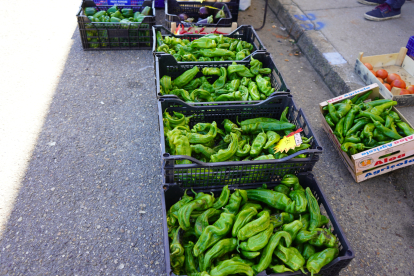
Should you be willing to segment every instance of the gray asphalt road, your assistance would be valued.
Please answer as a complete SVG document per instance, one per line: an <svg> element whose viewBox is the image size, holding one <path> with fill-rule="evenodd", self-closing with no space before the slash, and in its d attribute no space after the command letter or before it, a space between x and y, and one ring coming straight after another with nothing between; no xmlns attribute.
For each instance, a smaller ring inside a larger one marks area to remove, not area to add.
<svg viewBox="0 0 414 276"><path fill-rule="evenodd" d="M0 275L163 275L164 269L160 184L159 136L151 51L84 52L81 47L78 31L74 31L72 45L42 129L33 152L12 212L0 243ZM292 91L297 105L304 109L325 149L322 159L315 168L315 174L320 181L357 255L349 268L340 275L408 275L412 273L414 217L410 204L404 197L404 192L398 189L398 175L390 174L359 184L354 183L328 138L322 131L317 113L319 101L333 97L295 45L291 43L274 16L270 14L265 29L258 34L272 54ZM258 26L262 11L260 3L241 15L239 23L251 22Z"/></svg>

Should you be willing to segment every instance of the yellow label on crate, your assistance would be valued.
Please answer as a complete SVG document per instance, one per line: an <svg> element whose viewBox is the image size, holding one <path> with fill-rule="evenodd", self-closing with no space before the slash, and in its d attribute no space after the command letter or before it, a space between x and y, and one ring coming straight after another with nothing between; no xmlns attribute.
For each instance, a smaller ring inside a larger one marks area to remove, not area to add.
<svg viewBox="0 0 414 276"><path fill-rule="evenodd" d="M274 148L275 152L279 152L283 153L284 152L288 152L289 150L301 145L302 141L299 131L300 132L302 129L299 130L294 132L282 138L277 144Z"/></svg>

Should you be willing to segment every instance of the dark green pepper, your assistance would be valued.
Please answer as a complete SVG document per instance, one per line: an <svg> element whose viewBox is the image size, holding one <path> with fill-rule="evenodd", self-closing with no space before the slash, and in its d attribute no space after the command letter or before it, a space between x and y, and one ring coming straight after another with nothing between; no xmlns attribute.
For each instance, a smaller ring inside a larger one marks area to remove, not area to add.
<svg viewBox="0 0 414 276"><path fill-rule="evenodd" d="M227 71L226 68L222 67L220 67L220 72L221 72L220 76L213 84L214 89L216 90L224 87L224 86L226 82L227 75Z"/></svg>
<svg viewBox="0 0 414 276"><path fill-rule="evenodd" d="M220 197L215 201L212 207L212 208L217 209L219 209L226 205L229 199L230 195L230 191L228 187L228 185L227 185L223 187Z"/></svg>
<svg viewBox="0 0 414 276"><path fill-rule="evenodd" d="M306 274L303 268L306 262L305 260L298 250L294 247L284 247L283 245L279 244L276 251L275 250L275 255L280 259L288 266L293 270L296 271L300 269L304 274Z"/></svg>
<svg viewBox="0 0 414 276"><path fill-rule="evenodd" d="M282 210L289 213L295 213L296 203L289 198L284 194L269 190L250 189L252 190L247 190L247 196L250 200L254 200L259 201L265 203L271 207L273 208Z"/></svg>
<svg viewBox="0 0 414 276"><path fill-rule="evenodd" d="M313 255L316 253L316 250L314 246L308 243L304 243L303 247L303 251L301 252L303 257L304 257L305 260L307 260Z"/></svg>
<svg viewBox="0 0 414 276"><path fill-rule="evenodd" d="M300 244L304 243L317 238L320 234L320 232L316 230L308 231L304 229L301 229L297 234L294 240L295 240L295 243Z"/></svg>
<svg viewBox="0 0 414 276"><path fill-rule="evenodd" d="M241 250L246 251L258 251L265 247L273 234L274 227L271 223L264 231L260 232L255 235L251 237L246 241L241 243L239 247Z"/></svg>
<svg viewBox="0 0 414 276"><path fill-rule="evenodd" d="M215 244L212 248L207 251L204 257L203 266L204 267L200 267L200 271L208 271L210 268L213 260L219 258L225 254L227 253L235 250L237 246L237 239L233 238L227 238L229 239L225 239L221 240Z"/></svg>
<svg viewBox="0 0 414 276"><path fill-rule="evenodd" d="M217 216L222 212L213 208L209 208L200 215L197 217L194 228L195 233L197 237L201 236L201 235L203 231L209 224L209 219L211 219L213 217Z"/></svg>
<svg viewBox="0 0 414 276"><path fill-rule="evenodd" d="M195 258L201 254L207 249L212 246L228 234L231 230L232 224L233 226L235 215L223 212L218 220L212 225L207 226L204 230L202 234L195 245L193 250Z"/></svg>
<svg viewBox="0 0 414 276"><path fill-rule="evenodd" d="M235 222L232 229L232 236L235 237L236 237L239 230L252 220L254 216L258 213L255 207L250 207L249 208L242 210L238 213L235 219Z"/></svg>
<svg viewBox="0 0 414 276"><path fill-rule="evenodd" d="M189 240L188 244L184 245L185 257L184 265L185 271L188 274L186 275L191 275L195 273L197 273L197 267L192 251L193 251L194 243L190 241Z"/></svg>
<svg viewBox="0 0 414 276"><path fill-rule="evenodd" d="M309 230L313 230L321 226L323 222L323 219L321 214L319 205L316 199L312 193L309 187L307 187L306 190L306 197L308 201L308 207L310 215Z"/></svg>
<svg viewBox="0 0 414 276"><path fill-rule="evenodd" d="M274 226L276 228L283 225L291 222L294 221L294 216L291 214L284 212L282 212L282 213L271 216L271 222Z"/></svg>
<svg viewBox="0 0 414 276"><path fill-rule="evenodd" d="M371 113L378 116L382 113L387 109L398 104L397 103L396 101L392 101L379 105L376 106L371 109L370 112Z"/></svg>
<svg viewBox="0 0 414 276"><path fill-rule="evenodd" d="M414 129L410 127L410 125L404 122L398 122L396 123L399 128L402 129L402 130L406 136L413 135L414 133Z"/></svg>
<svg viewBox="0 0 414 276"><path fill-rule="evenodd" d="M280 139L280 135L273 131L268 131L266 134L268 140L266 144L263 148L263 149L267 149L277 143Z"/></svg>
<svg viewBox="0 0 414 276"><path fill-rule="evenodd" d="M214 199L214 197L208 194L200 193L198 193L195 199L192 201L188 203L179 209L178 214L178 219L180 226L183 230L186 230L190 228L190 219L191 213L195 210L201 211L209 208L213 205Z"/></svg>
<svg viewBox="0 0 414 276"><path fill-rule="evenodd" d="M353 103L357 105L363 103L369 96L373 91L374 90L371 90L369 91L363 95L361 96L354 102Z"/></svg>
<svg viewBox="0 0 414 276"><path fill-rule="evenodd" d="M355 123L352 127L346 134L346 136L350 136L353 133L361 129L367 124L371 121L370 120L363 118L365 119L362 119Z"/></svg>
<svg viewBox="0 0 414 276"><path fill-rule="evenodd" d="M265 132L263 130L263 132L258 134L254 140L251 147L250 154L253 157L257 157L261 152L266 143L267 139L267 136Z"/></svg>
<svg viewBox="0 0 414 276"><path fill-rule="evenodd" d="M352 107L350 111L346 114L344 122L344 127L343 134L346 134L351 127L352 127L353 123L354 120L356 115L360 110L359 106L356 105Z"/></svg>
<svg viewBox="0 0 414 276"><path fill-rule="evenodd" d="M228 203L224 208L225 212L228 213L236 215L238 213L239 209L242 204L244 191L242 190L236 189L231 195Z"/></svg>
<svg viewBox="0 0 414 276"><path fill-rule="evenodd" d="M291 191L288 196L296 203L295 209L295 213L303 213L306 211L307 207L307 201L306 197L305 192L304 190L293 190L295 191Z"/></svg>
<svg viewBox="0 0 414 276"><path fill-rule="evenodd" d="M361 134L361 138L366 138L371 142L373 135L373 130L375 129L375 125L373 123L369 123L367 124L366 124Z"/></svg>
<svg viewBox="0 0 414 276"><path fill-rule="evenodd" d="M336 248L328 248L320 252L316 253L309 258L307 262L306 267L311 274L312 276L315 274L319 273L321 269L335 259L339 254L339 250L335 247Z"/></svg>
<svg viewBox="0 0 414 276"><path fill-rule="evenodd" d="M177 275L180 275L180 271L183 266L185 261L185 257L184 255L185 251L183 247L180 242L180 227L177 227L173 234L173 239L170 245L170 261L173 272Z"/></svg>
<svg viewBox="0 0 414 276"><path fill-rule="evenodd" d="M221 149L215 154L211 156L211 162L220 162L228 160L231 157L235 154L238 148L238 139L237 134L233 133L230 133L231 137L231 143L229 144L227 149Z"/></svg>
<svg viewBox="0 0 414 276"><path fill-rule="evenodd" d="M190 82L192 80L193 80L199 71L199 67L195 66L193 68L186 71L181 75L178 77L173 81L173 85L174 85L180 88L184 86Z"/></svg>
<svg viewBox="0 0 414 276"><path fill-rule="evenodd" d="M245 240L268 228L270 224L270 213L268 210L264 210L258 214L258 219L252 221L243 226L237 233L237 238L241 241Z"/></svg>
<svg viewBox="0 0 414 276"><path fill-rule="evenodd" d="M291 192L290 188L289 188L286 186L282 184L278 185L274 188L274 191L285 194L286 195L287 195Z"/></svg>
<svg viewBox="0 0 414 276"><path fill-rule="evenodd" d="M95 7L86 7L84 10L85 15L88 16L92 16L97 12L97 8Z"/></svg>
<svg viewBox="0 0 414 276"><path fill-rule="evenodd" d="M330 116L335 124L337 124L339 122L340 118L337 114L337 113L336 109L334 105L330 103L328 103L328 108Z"/></svg>
<svg viewBox="0 0 414 276"><path fill-rule="evenodd" d="M258 264L257 264L252 267L255 273L256 274L257 274L269 267L270 264L272 259L272 256L276 248L280 243L281 238L284 238L286 246L290 246L292 242L292 240L290 234L284 231L279 231L272 235L272 236L267 244L263 250L261 254L260 260Z"/></svg>
<svg viewBox="0 0 414 276"><path fill-rule="evenodd" d="M395 139L399 139L403 138L402 136L392 130L388 128L387 128L379 122L375 120L374 119L374 123L375 127L385 135L391 138Z"/></svg>
<svg viewBox="0 0 414 276"><path fill-rule="evenodd" d="M335 127L335 123L334 123L332 118L330 114L328 113L329 114L325 115L325 119L329 126L333 127L331 128Z"/></svg>
<svg viewBox="0 0 414 276"><path fill-rule="evenodd" d="M283 225L282 230L288 232L293 240L294 240L297 234L303 226L302 222L300 220L296 220L288 224Z"/></svg>
<svg viewBox="0 0 414 276"><path fill-rule="evenodd" d="M360 132L355 133L357 134L353 134L349 136L347 136L344 140L344 142L358 143L361 142L361 138L359 137Z"/></svg>

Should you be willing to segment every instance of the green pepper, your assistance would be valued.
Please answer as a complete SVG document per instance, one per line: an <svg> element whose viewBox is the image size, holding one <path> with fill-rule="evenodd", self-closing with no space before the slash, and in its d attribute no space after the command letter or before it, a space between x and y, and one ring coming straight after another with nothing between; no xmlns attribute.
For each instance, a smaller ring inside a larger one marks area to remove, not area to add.
<svg viewBox="0 0 414 276"><path fill-rule="evenodd" d="M373 132L373 138L377 141L388 141L389 139L389 137L384 135L381 131L378 130L380 129L375 128Z"/></svg>
<svg viewBox="0 0 414 276"><path fill-rule="evenodd" d="M219 76L221 75L221 71L220 68L214 67L206 67L202 69L202 74L205 75L215 75Z"/></svg>
<svg viewBox="0 0 414 276"><path fill-rule="evenodd" d="M257 75L259 74L259 70L262 66L262 63L258 60L257 60L252 57L250 63L250 70L252 74ZM241 48L240 51L242 50Z"/></svg>
<svg viewBox="0 0 414 276"><path fill-rule="evenodd" d="M373 121L378 121L382 123L386 122L383 120L385 119L383 119L378 115L372 113L368 111L360 111L360 113L356 116L357 117L355 118L366 117L372 120Z"/></svg>
<svg viewBox="0 0 414 276"><path fill-rule="evenodd" d="M231 195L228 203L224 208L224 210L227 214L228 213L235 215L238 213L239 209L242 204L242 201L244 201L243 196L244 198L245 191L237 189L236 189L232 195Z"/></svg>
<svg viewBox="0 0 414 276"><path fill-rule="evenodd" d="M248 202L244 204L241 208L239 212L243 211L250 208L250 207L254 207L257 210L261 210L262 208L262 206L260 204L251 202Z"/></svg>
<svg viewBox="0 0 414 276"><path fill-rule="evenodd" d="M257 212L256 208L252 207L249 207L249 208L242 210L238 213L235 219L235 222L232 229L232 236L235 237L236 237L239 230L252 220L252 219L257 213Z"/></svg>
<svg viewBox="0 0 414 276"><path fill-rule="evenodd" d="M242 51L240 51L236 53L236 55L235 59L238 60L243 60L246 56L244 52Z"/></svg>
<svg viewBox="0 0 414 276"><path fill-rule="evenodd" d="M229 233L234 222L234 215L229 213L223 212L218 220L212 225L207 226L204 230L202 234L195 245L193 250L195 258L201 254L207 249L212 246L224 237Z"/></svg>
<svg viewBox="0 0 414 276"><path fill-rule="evenodd" d="M337 116L337 112L336 109L334 105L330 103L328 103L328 108L330 116L335 124L337 124L338 123L340 119L338 115Z"/></svg>
<svg viewBox="0 0 414 276"><path fill-rule="evenodd" d="M254 140L251 147L250 154L253 157L257 157L261 152L266 143L267 139L267 136L265 132L263 130L263 132L258 134Z"/></svg>
<svg viewBox="0 0 414 276"><path fill-rule="evenodd" d="M220 67L220 72L221 72L220 76L213 84L214 89L216 90L221 88L224 87L224 86L226 82L227 72L226 68L222 67Z"/></svg>
<svg viewBox="0 0 414 276"><path fill-rule="evenodd" d="M346 134L351 127L352 127L355 116L360 110L359 106L356 105L352 107L350 111L346 114L344 122L344 128L343 133Z"/></svg>
<svg viewBox="0 0 414 276"><path fill-rule="evenodd" d="M325 119L329 126L334 127L335 127L335 123L334 123L332 118L330 114L328 113L329 114L325 115Z"/></svg>
<svg viewBox="0 0 414 276"><path fill-rule="evenodd" d="M319 273L321 269L335 259L339 254L339 250L335 247L336 248L328 248L320 252L316 253L313 255L308 259L306 267L311 274L312 276L315 274Z"/></svg>
<svg viewBox="0 0 414 276"><path fill-rule="evenodd" d="M260 100L260 94L257 88L257 86L255 82L251 81L250 83L249 81L248 88L249 94L254 101L256 101Z"/></svg>
<svg viewBox="0 0 414 276"><path fill-rule="evenodd" d="M231 51L224 49L217 48L213 49L200 49L199 54L205 57L217 57L221 58L225 56L229 56L230 57L235 58L235 53Z"/></svg>
<svg viewBox="0 0 414 276"><path fill-rule="evenodd" d="M341 118L337 124L336 125L334 132L335 135L338 139L340 143L343 143L344 137L344 124L345 118Z"/></svg>
<svg viewBox="0 0 414 276"><path fill-rule="evenodd" d="M178 77L173 81L173 85L174 85L180 88L184 86L194 79L194 78L197 74L199 72L199 68L196 66L193 67L193 68L186 71Z"/></svg>
<svg viewBox="0 0 414 276"><path fill-rule="evenodd" d="M272 146L280 140L280 135L273 131L269 131L266 133L268 140L266 144L263 148L263 149L267 149Z"/></svg>
<svg viewBox="0 0 414 276"><path fill-rule="evenodd" d="M201 80L199 78L195 78L197 79L194 79L187 84L188 85L183 86L183 90L184 89L188 91L189 90L193 90L198 88L201 84ZM204 67L203 69L205 69Z"/></svg>
<svg viewBox="0 0 414 276"><path fill-rule="evenodd" d="M228 187L228 185L227 185L223 187L220 197L215 201L212 207L212 208L217 209L219 209L226 205L229 199L230 195L230 191Z"/></svg>
<svg viewBox="0 0 414 276"><path fill-rule="evenodd" d="M253 123L245 125L242 124L241 126L243 133L248 134L255 134L259 133L263 131L278 131L291 130L296 128L296 125L289 123L277 121L275 122L261 122Z"/></svg>
<svg viewBox="0 0 414 276"><path fill-rule="evenodd" d="M301 145L294 148L295 149L290 149L287 153L287 155L291 155L299 151L307 149L311 146L310 145L305 143L302 143Z"/></svg>
<svg viewBox="0 0 414 276"><path fill-rule="evenodd" d="M362 143L355 144L350 142L347 142L341 145L341 149L345 152L347 152L352 148L358 152L359 151L363 151L365 149L369 149L375 146L373 145L366 145ZM373 139L372 141L374 141Z"/></svg>
<svg viewBox="0 0 414 276"><path fill-rule="evenodd" d="M214 40L209 39L205 39L201 40L202 39L197 39L193 41L192 41L190 46L193 48L208 49L212 48L216 48L217 46L216 41Z"/></svg>
<svg viewBox="0 0 414 276"><path fill-rule="evenodd" d="M260 252L256 252L248 251L241 250L241 254L246 258L249 259L253 259L259 256L260 254Z"/></svg>
<svg viewBox="0 0 414 276"><path fill-rule="evenodd" d="M240 85L240 81L241 83L240 79L236 79L234 80L233 80L229 83L227 85L228 90L233 91L237 91Z"/></svg>
<svg viewBox="0 0 414 276"><path fill-rule="evenodd" d="M248 87L249 82L250 84L251 79L246 77L243 77L241 81L241 85L246 86L244 87Z"/></svg>
<svg viewBox="0 0 414 276"><path fill-rule="evenodd" d="M190 97L191 101L199 101L204 100L208 102L213 102L214 100L210 92L207 91L202 89L196 89L191 92Z"/></svg>
<svg viewBox="0 0 414 276"><path fill-rule="evenodd" d="M177 227L173 234L173 239L170 245L170 253L171 251L170 257L170 261L173 272L177 275L180 275L180 271L185 261L185 257L184 255L185 251L183 247L180 243L180 227Z"/></svg>
<svg viewBox="0 0 414 276"><path fill-rule="evenodd" d="M285 174L282 179L281 182L281 183L290 188L293 188L293 190L302 190L304 191L303 187L299 184L299 180L297 176L293 174Z"/></svg>
<svg viewBox="0 0 414 276"><path fill-rule="evenodd" d="M240 91L242 95L242 99L243 101L247 101L250 99L248 99L250 95L247 87L246 87L242 85L239 86L239 91Z"/></svg>
<svg viewBox="0 0 414 276"><path fill-rule="evenodd" d="M227 71L228 75L233 74L237 72L239 72L244 71L245 67L246 66L242 65L233 64L227 67Z"/></svg>
<svg viewBox="0 0 414 276"><path fill-rule="evenodd" d="M274 265L272 266L272 265L268 267L273 270L276 273L293 272L294 272L294 271L285 267L285 265Z"/></svg>
<svg viewBox="0 0 414 276"><path fill-rule="evenodd" d="M370 110L371 113L379 116L382 113L387 109L398 104L396 101L392 101L385 103L381 105L378 105L374 107Z"/></svg>
<svg viewBox="0 0 414 276"><path fill-rule="evenodd" d="M250 154L250 151L251 147L248 143L246 144L242 147L241 148L240 144L235 154L236 156L240 157L244 157Z"/></svg>
<svg viewBox="0 0 414 276"><path fill-rule="evenodd" d="M370 123L366 124L361 134L361 138L368 138L370 142L371 142L373 135L373 130L375 129L375 125L373 123Z"/></svg>
<svg viewBox="0 0 414 276"><path fill-rule="evenodd" d="M388 114L390 116L394 119L394 121L398 122L400 119L399 114L394 111L391 110Z"/></svg>
<svg viewBox="0 0 414 276"><path fill-rule="evenodd" d="M242 96L241 92L237 91L221 95L216 98L215 97L215 101L238 101L242 100Z"/></svg>
<svg viewBox="0 0 414 276"><path fill-rule="evenodd" d="M363 103L369 96L373 91L374 90L371 90L369 91L363 95L361 96L354 102L353 103L357 105Z"/></svg>
<svg viewBox="0 0 414 276"><path fill-rule="evenodd" d="M192 251L193 251L194 243L190 241L185 245L184 244L185 258L184 264L185 272L188 274L186 275L191 275L195 273L197 273L197 268L194 257Z"/></svg>
<svg viewBox="0 0 414 276"><path fill-rule="evenodd" d="M410 125L405 122L398 122L396 123L399 128L402 129L402 130L406 136L413 135L414 133L414 129L410 127Z"/></svg>
<svg viewBox="0 0 414 276"><path fill-rule="evenodd" d="M208 194L200 193L199 193L194 200L186 204L178 210L178 219L180 226L183 230L186 230L190 228L190 218L191 214L194 210L198 210L200 211L205 210L209 208L213 205L214 199L214 197Z"/></svg>
<svg viewBox="0 0 414 276"><path fill-rule="evenodd" d="M213 121L210 126L210 128L209 132L205 135L200 134L196 133L187 133L187 135L186 135L190 143L195 144L204 144L214 139L217 135L217 123L214 121Z"/></svg>
<svg viewBox="0 0 414 276"><path fill-rule="evenodd" d="M245 77L250 78L255 77L255 75L251 73L251 72L247 67L243 65L244 66L244 70L242 71L237 71L237 74L241 77Z"/></svg>
<svg viewBox="0 0 414 276"><path fill-rule="evenodd" d="M193 200L193 197L187 195L187 190L185 190L184 194L181 200L177 202L174 205L173 204L169 210L169 213L173 218L178 219L178 210L182 207L189 202Z"/></svg>
<svg viewBox="0 0 414 276"><path fill-rule="evenodd" d="M291 189L286 186L282 184L279 184L281 185L276 185L278 186L274 187L274 191L285 194L286 195L288 195L290 191L290 190Z"/></svg>
<svg viewBox="0 0 414 276"><path fill-rule="evenodd" d="M313 255L316 253L316 250L314 246L308 243L304 243L302 254L302 256L303 256L305 260L307 260Z"/></svg>
<svg viewBox="0 0 414 276"><path fill-rule="evenodd" d="M247 276L253 276L254 274L253 269L247 264L243 262L237 261L235 261L231 259L232 260L226 260L222 262L211 270L209 276L221 276L234 275L238 275L243 274Z"/></svg>
<svg viewBox="0 0 414 276"><path fill-rule="evenodd" d="M238 148L238 139L237 134L233 133L231 133L231 142L229 145L227 149L221 149L215 154L211 156L211 162L220 162L228 160L231 157L235 154Z"/></svg>
<svg viewBox="0 0 414 276"><path fill-rule="evenodd" d="M260 232L255 235L250 237L247 241L241 243L239 247L242 251L258 251L265 247L273 234L274 227L271 223L264 231Z"/></svg>
<svg viewBox="0 0 414 276"><path fill-rule="evenodd" d="M259 74L258 74L255 79L256 83L258 87L258 90L268 97L275 91L275 89L271 87L271 86L270 82L265 79Z"/></svg>
<svg viewBox="0 0 414 276"><path fill-rule="evenodd" d="M301 244L317 238L320 234L320 232L316 230L308 231L305 229L301 229L297 234L294 240L296 244Z"/></svg>
<svg viewBox="0 0 414 276"><path fill-rule="evenodd" d="M241 241L245 240L255 235L260 232L265 230L270 224L270 213L268 210L264 210L258 214L258 218L257 219L250 222L243 226L237 233L237 238Z"/></svg>
<svg viewBox="0 0 414 276"><path fill-rule="evenodd" d="M337 108L336 115L340 118L346 117L344 116L351 110L352 106L351 107L352 101L347 99L340 103Z"/></svg>
<svg viewBox="0 0 414 276"><path fill-rule="evenodd" d="M279 231L272 235L272 236L269 240L269 241L263 250L261 254L260 260L258 264L257 264L252 267L255 273L256 274L257 274L269 267L270 264L272 259L272 256L276 248L280 243L280 238L284 238L286 245L289 246L291 245L292 241L290 234L284 231Z"/></svg>
<svg viewBox="0 0 414 276"><path fill-rule="evenodd" d="M145 16L149 16L151 11L151 7L148 6L144 7L144 8L141 13L141 14Z"/></svg>
<svg viewBox="0 0 414 276"><path fill-rule="evenodd" d="M344 142L359 143L361 142L361 138L359 136L360 132L355 133L357 134L352 134L349 136L347 136L344 140Z"/></svg>
<svg viewBox="0 0 414 276"><path fill-rule="evenodd" d="M97 8L95 7L86 7L84 10L85 15L88 16L92 16L97 12Z"/></svg>
<svg viewBox="0 0 414 276"><path fill-rule="evenodd" d="M306 190L306 197L308 201L308 207L310 215L309 230L313 230L323 225L323 219L321 214L319 205L316 199L312 193L309 187L307 187Z"/></svg>
<svg viewBox="0 0 414 276"><path fill-rule="evenodd" d="M364 126L370 122L370 120L368 119L364 118L355 123L352 127L346 134L346 136L349 136L353 133L363 128Z"/></svg>
<svg viewBox="0 0 414 276"><path fill-rule="evenodd" d="M387 128L379 122L375 120L374 119L374 123L375 127L385 135L391 138L395 139L399 139L403 138L402 136L392 130L388 128Z"/></svg>
<svg viewBox="0 0 414 276"><path fill-rule="evenodd" d="M306 211L307 207L307 201L306 197L305 192L304 190L294 190L289 193L289 198L291 198L296 204L295 209L295 213L303 213Z"/></svg>
<svg viewBox="0 0 414 276"><path fill-rule="evenodd" d="M207 251L204 257L203 266L204 267L200 267L200 271L207 271L210 269L213 260L219 258L225 254L227 253L235 250L237 246L237 239L233 238L227 238L229 239L225 239L221 240L215 244L212 248Z"/></svg>
<svg viewBox="0 0 414 276"><path fill-rule="evenodd" d="M296 236L299 231L303 226L302 222L300 220L296 220L288 224L283 225L282 230L288 232L293 240L294 240Z"/></svg>
<svg viewBox="0 0 414 276"><path fill-rule="evenodd" d="M300 269L305 275L305 273L303 266L304 266L306 261L305 260L298 250L294 247L284 247L283 245L279 244L276 251L274 252L276 256L280 259L288 266L293 270L296 271Z"/></svg>
<svg viewBox="0 0 414 276"><path fill-rule="evenodd" d="M284 194L269 190L250 189L252 190L247 190L247 195L249 199L250 200L254 200L262 202L268 205L273 208L282 210L289 213L295 213L296 203L289 198Z"/></svg>
<svg viewBox="0 0 414 276"><path fill-rule="evenodd" d="M173 141L172 142L173 146L174 145L176 155L184 155L191 156L191 149L189 141L187 137L183 135L177 136L175 136ZM177 164L191 164L191 161L187 160L179 160L178 159Z"/></svg>
<svg viewBox="0 0 414 276"><path fill-rule="evenodd" d="M217 216L222 212L213 208L209 208L200 215L197 218L195 224L194 229L196 236L197 237L201 236L202 233L205 227L206 228L209 224L209 219L211 219L213 217Z"/></svg>

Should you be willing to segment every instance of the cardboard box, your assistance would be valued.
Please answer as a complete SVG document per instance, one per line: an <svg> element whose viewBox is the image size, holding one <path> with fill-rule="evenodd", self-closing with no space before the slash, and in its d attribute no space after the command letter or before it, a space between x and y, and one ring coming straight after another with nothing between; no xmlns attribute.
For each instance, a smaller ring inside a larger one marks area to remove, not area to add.
<svg viewBox="0 0 414 276"><path fill-rule="evenodd" d="M323 127L332 141L335 147L339 152L345 164L357 183L365 180L391 171L397 169L414 164L414 134L372 149L367 150L351 156L342 151L340 142L334 134L332 129L327 123L324 117L328 112L323 110L323 107L331 103L339 102L343 100L352 98L358 94L364 94L371 90L373 90L367 101L373 100L375 97L384 98L379 92L379 86L375 84L370 85L329 100L319 104ZM393 111L397 112L403 122L408 123L413 129L413 125L409 123L400 112L393 106Z"/></svg>
<svg viewBox="0 0 414 276"><path fill-rule="evenodd" d="M363 57L363 53L361 52L359 57L356 61L355 67L355 71L367 85L377 83L379 87L380 91L384 98L393 100L398 102L398 106L407 106L414 105L414 95L399 95L400 91L400 88L394 88L390 91L374 76L364 64L369 62L373 67L374 72L380 69L386 69L389 74L394 73L398 74L405 81L407 86L414 85L414 60L406 55L408 48L402 47L399 53Z"/></svg>

